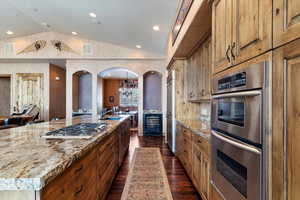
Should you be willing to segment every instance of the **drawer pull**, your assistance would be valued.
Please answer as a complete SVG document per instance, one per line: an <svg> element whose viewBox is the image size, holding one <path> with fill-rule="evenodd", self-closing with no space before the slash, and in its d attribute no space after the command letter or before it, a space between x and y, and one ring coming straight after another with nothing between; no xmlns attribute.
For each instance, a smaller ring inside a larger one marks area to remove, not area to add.
<svg viewBox="0 0 300 200"><path fill-rule="evenodd" d="M73 194L76 196L77 196L83 191L84 187L85 186L81 185L78 190Z"/></svg>
<svg viewBox="0 0 300 200"><path fill-rule="evenodd" d="M75 170L75 174L80 172L83 168L84 167L82 163L81 166Z"/></svg>
<svg viewBox="0 0 300 200"><path fill-rule="evenodd" d="M202 142L201 140L197 140L197 141L200 145Z"/></svg>

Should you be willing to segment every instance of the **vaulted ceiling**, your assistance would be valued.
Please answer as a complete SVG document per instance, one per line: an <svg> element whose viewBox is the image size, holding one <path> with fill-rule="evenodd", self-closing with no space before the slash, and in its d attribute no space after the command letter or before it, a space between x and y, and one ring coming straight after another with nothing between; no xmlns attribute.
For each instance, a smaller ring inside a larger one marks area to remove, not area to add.
<svg viewBox="0 0 300 200"><path fill-rule="evenodd" d="M54 31L69 34L76 31L80 37L94 40L107 42L124 46L130 48L136 48L136 45L140 45L144 50L159 54L164 54L167 41L167 37L175 17L177 8L181 0L1 0L0 11L0 39L23 36L46 31ZM153 25L159 25L160 31L153 31ZM7 30L13 31L14 35L7 35ZM94 18L89 15L91 12L97 15Z"/></svg>

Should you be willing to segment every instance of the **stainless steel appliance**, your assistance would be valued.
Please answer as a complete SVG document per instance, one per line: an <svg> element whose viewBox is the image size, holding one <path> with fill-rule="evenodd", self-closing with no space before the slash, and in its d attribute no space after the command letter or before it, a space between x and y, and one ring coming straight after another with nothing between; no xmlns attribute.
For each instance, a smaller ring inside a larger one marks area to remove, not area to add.
<svg viewBox="0 0 300 200"><path fill-rule="evenodd" d="M212 183L222 194L226 200L261 200L265 199L266 191L266 151L266 127L265 122L268 112L264 105L268 98L268 62L262 62L262 63L251 65L235 70L229 70L221 75L213 78L212 122Z"/></svg>
<svg viewBox="0 0 300 200"><path fill-rule="evenodd" d="M169 147L174 154L176 151L176 129L175 110L175 72L173 69L169 74L167 80L167 135L168 143Z"/></svg>

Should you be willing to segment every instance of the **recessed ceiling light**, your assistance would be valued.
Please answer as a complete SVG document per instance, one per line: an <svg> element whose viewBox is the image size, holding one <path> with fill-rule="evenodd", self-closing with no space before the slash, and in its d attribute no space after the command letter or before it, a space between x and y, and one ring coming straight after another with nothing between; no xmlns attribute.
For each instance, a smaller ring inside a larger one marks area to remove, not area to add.
<svg viewBox="0 0 300 200"><path fill-rule="evenodd" d="M96 18L98 16L94 13L92 12L88 14L90 15L89 16L93 18Z"/></svg>
<svg viewBox="0 0 300 200"><path fill-rule="evenodd" d="M9 29L6 33L6 34L11 35L15 34L11 31Z"/></svg>
<svg viewBox="0 0 300 200"><path fill-rule="evenodd" d="M160 29L161 28L157 25L153 26L153 28L154 31L159 31Z"/></svg>
<svg viewBox="0 0 300 200"><path fill-rule="evenodd" d="M141 45L136 45L136 48L140 49L141 47L142 49Z"/></svg>
<svg viewBox="0 0 300 200"><path fill-rule="evenodd" d="M78 33L73 31L72 34L74 35L78 35Z"/></svg>

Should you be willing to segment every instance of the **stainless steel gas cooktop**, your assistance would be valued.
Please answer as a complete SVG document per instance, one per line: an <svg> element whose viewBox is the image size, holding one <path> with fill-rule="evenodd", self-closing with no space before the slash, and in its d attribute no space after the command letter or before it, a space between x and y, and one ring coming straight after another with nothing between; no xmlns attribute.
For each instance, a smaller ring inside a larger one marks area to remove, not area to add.
<svg viewBox="0 0 300 200"><path fill-rule="evenodd" d="M106 123L80 123L75 125L74 125L63 128L53 131L49 132L42 136L43 138L50 139L86 139L90 138L97 133L103 132L106 129L107 125Z"/></svg>

